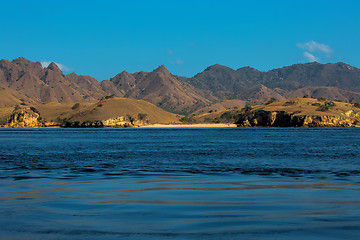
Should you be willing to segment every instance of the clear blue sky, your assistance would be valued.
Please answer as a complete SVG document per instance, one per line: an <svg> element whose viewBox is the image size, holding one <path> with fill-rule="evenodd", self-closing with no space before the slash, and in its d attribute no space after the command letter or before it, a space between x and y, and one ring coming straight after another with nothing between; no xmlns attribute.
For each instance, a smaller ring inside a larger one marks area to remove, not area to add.
<svg viewBox="0 0 360 240"><path fill-rule="evenodd" d="M21 56L33 61L52 61L62 64L66 73L74 71L79 74L91 75L100 80L107 79L124 70L132 73L141 70L150 71L163 63L174 74L190 77L216 62L236 69L245 66L251 66L260 70L266 70L296 63L316 60L323 63L342 61L360 68L360 1L320 1L314 0L254 1L199 1L195 0L165 1L50 1L21 0L19 1L1 1L0 10L1 19L0 58L11 60Z"/></svg>

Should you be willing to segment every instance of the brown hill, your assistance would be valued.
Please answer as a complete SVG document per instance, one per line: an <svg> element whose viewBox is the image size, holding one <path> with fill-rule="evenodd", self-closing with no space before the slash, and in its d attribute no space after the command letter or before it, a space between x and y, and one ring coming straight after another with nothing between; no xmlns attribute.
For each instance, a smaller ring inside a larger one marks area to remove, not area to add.
<svg viewBox="0 0 360 240"><path fill-rule="evenodd" d="M190 112L196 109L209 105L213 101L218 100L208 91L200 90L186 83L182 83L175 78L163 65L151 72L140 72L132 74L125 71L121 72L111 79L100 82L89 76L78 75L75 73L64 75L60 69L55 63L51 63L48 67L43 68L39 62L32 62L23 58L19 58L12 61L4 60L0 60L0 86L20 93L36 102L48 103L53 102L64 103L87 102L92 102L100 99L106 96L113 95L117 97L124 97L136 99L144 99L165 109L176 112ZM208 94L208 98L203 96ZM12 101L16 103L19 101Z"/></svg>
<svg viewBox="0 0 360 240"><path fill-rule="evenodd" d="M99 99L104 96L104 91L103 93L102 87L99 81L94 78L90 76L78 75L75 73L71 73L67 75L66 74L66 78L69 82L77 84L81 89L84 89L88 91L90 95L88 96L90 97L84 96L84 98L88 97L87 98L91 97L97 99ZM80 90L77 87L76 90Z"/></svg>
<svg viewBox="0 0 360 240"><path fill-rule="evenodd" d="M301 98L299 99L289 99L280 101L276 101L269 104L256 106L252 109L247 111L242 111L238 116L235 122L238 126L249 127L254 126L283 127L341 127L360 126L360 109L354 105L349 103L337 102L314 99Z"/></svg>
<svg viewBox="0 0 360 240"><path fill-rule="evenodd" d="M356 92L360 92L360 69L356 68L344 63L334 63L322 64L314 62L315 63L297 64L265 72L261 72L255 69L248 67L241 68L236 70L217 64L207 68L202 72L189 79L177 77L182 81L189 83L198 88L210 91L217 97L221 99L240 99L253 102L258 103L263 99L273 97L279 99L283 99L289 97L297 97L301 93L317 96L321 93L324 98L335 100L336 99L347 99L351 98L358 99ZM308 87L318 87L314 88L304 89ZM323 87L332 87L326 89Z"/></svg>
<svg viewBox="0 0 360 240"><path fill-rule="evenodd" d="M163 65L153 71L148 73L146 72L139 72L132 75L126 72L120 73L110 80L123 97L137 99L143 99L152 103L164 109L176 112L191 112L198 108L209 105L212 102L199 94L200 92L192 86L179 82ZM116 96L120 96L115 92L107 88L107 93L112 93ZM108 88L110 83L106 83Z"/></svg>
<svg viewBox="0 0 360 240"><path fill-rule="evenodd" d="M114 98L104 99L94 103L61 104L57 103L40 104L34 107L40 112L41 117L46 121L57 121L58 118L62 119L67 118L76 121L82 121L105 120L129 115L133 117L137 117L139 113L146 114L150 123L174 123L178 122L179 117L176 115L165 111L146 101L122 98Z"/></svg>
<svg viewBox="0 0 360 240"><path fill-rule="evenodd" d="M243 108L248 102L241 100L237 99L234 99L230 100L226 100L221 102L215 103L209 106L197 110L192 114L199 115L211 112L220 112L225 111L228 109L232 109Z"/></svg>
<svg viewBox="0 0 360 240"><path fill-rule="evenodd" d="M123 97L125 93L124 92L123 90L117 88L112 81L108 80L105 80L101 82L101 86L106 96L111 96L111 95L119 97Z"/></svg>
<svg viewBox="0 0 360 240"><path fill-rule="evenodd" d="M336 87L319 87L313 86L315 87L306 87L291 91L282 90L276 89L279 93L280 94L286 98L300 98L304 96L307 96L313 98L324 97L324 95L327 99L336 100L340 100L345 102L350 100L354 102L356 102L360 101L360 93L346 90L343 90Z"/></svg>
<svg viewBox="0 0 360 240"><path fill-rule="evenodd" d="M263 103L272 98L279 99L277 100L285 99L285 97L284 97L276 91L269 88L261 84L258 84L248 88L244 88L242 91L236 94L236 98L241 99L245 99L248 101L252 104L258 104Z"/></svg>
<svg viewBox="0 0 360 240"><path fill-rule="evenodd" d="M64 102L62 103L71 102L95 101L101 94L88 86L84 87L85 83L84 84L85 79L89 80L89 77L70 75L68 79L55 63L51 63L47 68L43 68L39 62L32 62L24 58L18 58L11 62L7 60L0 60L0 85L11 90L19 91L27 97L38 102ZM97 84L93 80L93 84Z"/></svg>
<svg viewBox="0 0 360 240"><path fill-rule="evenodd" d="M20 104L25 104L29 105L30 104L34 104L34 101L17 91L11 90L6 88L0 87L0 108L9 107Z"/></svg>
<svg viewBox="0 0 360 240"><path fill-rule="evenodd" d="M116 77L111 78L110 81L117 90L119 91L120 95L118 94L114 94L117 92L108 92L111 94L121 97L125 96L129 91L133 89L136 83L136 81L135 77L131 74L125 71L124 71L114 76Z"/></svg>
<svg viewBox="0 0 360 240"><path fill-rule="evenodd" d="M14 104L19 104L23 101L45 103L67 103L71 104L97 101L106 96L113 95L117 97L123 97L135 99L143 99L171 112L189 113L226 100L238 99L254 104L265 102L271 98L280 99L305 96L322 97L332 100L339 99L343 101L347 100L360 101L360 69L351 66L344 63L324 64L317 63L297 64L265 72L248 67L240 68L236 70L217 64L213 65L191 78L187 78L173 75L163 65L151 72L141 71L133 74L123 71L109 80L105 80L100 83L94 78L73 73L65 75L54 62L44 69L39 62L32 62L23 58L19 58L12 61L0 60L0 88L8 90L0 98L0 108Z"/></svg>
<svg viewBox="0 0 360 240"><path fill-rule="evenodd" d="M312 63L297 64L277 69L275 69L265 73L265 77L262 81L265 86L272 88L280 88L286 90L293 90L310 86L317 86L336 87L340 89L360 92L360 69L341 62L335 63L322 64L315 62Z"/></svg>
<svg viewBox="0 0 360 240"><path fill-rule="evenodd" d="M248 67L242 68L238 70L234 70L228 67L216 64L209 67L202 72L189 79L183 78L178 78L196 87L197 88L207 90L213 93L217 98L222 99L232 99L237 98L245 100L247 98L240 94L245 91L250 87L252 87L260 83L259 79L263 76L263 73L255 69Z"/></svg>
<svg viewBox="0 0 360 240"><path fill-rule="evenodd" d="M275 101L267 104L257 105L251 108L237 109L233 109L219 112L215 112L199 115L194 118L198 121L221 121L225 122L227 121L234 122L242 126L288 126L292 127L297 126L314 126L325 127L358 126L360 123L360 109L353 104L342 102L337 102L322 100L307 98L293 98L295 99L290 99Z"/></svg>

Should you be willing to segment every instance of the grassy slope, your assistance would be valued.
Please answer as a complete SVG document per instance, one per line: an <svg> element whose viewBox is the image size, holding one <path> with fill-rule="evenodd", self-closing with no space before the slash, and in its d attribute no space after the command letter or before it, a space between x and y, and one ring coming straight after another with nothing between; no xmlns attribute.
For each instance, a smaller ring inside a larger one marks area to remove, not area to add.
<svg viewBox="0 0 360 240"><path fill-rule="evenodd" d="M342 115L346 112L352 110L359 113L360 109L353 106L353 104L342 102L334 102L335 106L331 108L327 111L316 111L320 107L311 105L313 104L319 104L323 105L325 101L319 101L315 99L305 98L298 98L294 99L290 99L278 101L272 103L268 105L259 105L252 108L256 110L276 111L299 112L294 115L299 115L322 116L338 116ZM290 101L295 101L295 104L289 104Z"/></svg>
<svg viewBox="0 0 360 240"><path fill-rule="evenodd" d="M342 102L334 102L335 106L331 108L327 111L316 111L320 107L311 105L317 103L323 105L325 101L318 101L317 99L305 98L296 98L292 99L280 100L267 105L259 105L253 106L253 110L278 111L285 111L291 113L297 112L293 115L325 116L344 116L346 112L351 110L355 113L360 112L360 109L353 106L353 104ZM195 117L198 121L203 121L205 117L212 118L220 117L224 112L229 111L235 112L240 110L238 109L229 110L221 111L199 115ZM292 101L296 102L294 104L288 103Z"/></svg>
<svg viewBox="0 0 360 240"><path fill-rule="evenodd" d="M0 108L5 108L13 106L18 104L22 102L29 103L33 103L35 102L24 95L16 91L8 89L5 89L0 87Z"/></svg>
<svg viewBox="0 0 360 240"><path fill-rule="evenodd" d="M2 125L6 123L8 118L12 113L14 109L14 107L10 107L6 108L1 108L0 111L0 125Z"/></svg>
<svg viewBox="0 0 360 240"><path fill-rule="evenodd" d="M240 108L244 107L247 103L248 102L241 100L237 99L234 99L230 100L226 100L221 102L215 103L211 105L200 109L194 112L193 114L198 115L202 114L207 113L210 111L216 112L215 111L219 112L220 111L224 111L228 109L239 108Z"/></svg>
<svg viewBox="0 0 360 240"><path fill-rule="evenodd" d="M42 104L37 105L36 107L40 112L42 117L47 121L51 120L55 121L57 117L64 118L70 118L73 120L81 121L90 120L106 120L106 119L129 115L136 117L140 113L147 114L147 117L151 123L177 123L178 119L177 115L165 111L159 108L154 105L143 100L138 100L123 98L112 98L93 103L80 103L78 107L74 109L71 108L76 104L60 104L56 103Z"/></svg>

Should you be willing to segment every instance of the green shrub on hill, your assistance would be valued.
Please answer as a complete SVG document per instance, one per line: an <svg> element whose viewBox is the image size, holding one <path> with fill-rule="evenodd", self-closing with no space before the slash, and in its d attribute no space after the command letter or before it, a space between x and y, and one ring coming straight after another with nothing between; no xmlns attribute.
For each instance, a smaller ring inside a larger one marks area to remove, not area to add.
<svg viewBox="0 0 360 240"><path fill-rule="evenodd" d="M185 123L196 123L197 122L196 119L193 118L193 116L185 116L181 118L180 121L180 122Z"/></svg>

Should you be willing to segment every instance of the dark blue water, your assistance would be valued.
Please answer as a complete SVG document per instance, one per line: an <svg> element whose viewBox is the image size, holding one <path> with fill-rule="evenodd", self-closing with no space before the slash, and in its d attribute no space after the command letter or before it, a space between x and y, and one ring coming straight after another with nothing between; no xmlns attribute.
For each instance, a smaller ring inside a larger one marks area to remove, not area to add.
<svg viewBox="0 0 360 240"><path fill-rule="evenodd" d="M360 239L360 129L352 128L320 129L286 128L244 129L225 128L221 129L33 129L0 129L0 239L204 239Z"/></svg>

